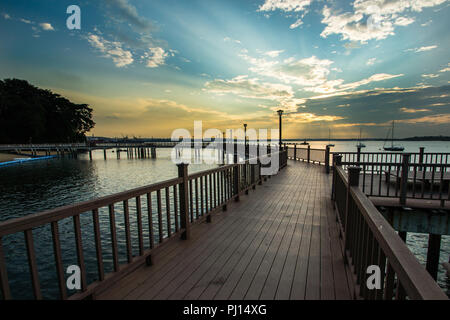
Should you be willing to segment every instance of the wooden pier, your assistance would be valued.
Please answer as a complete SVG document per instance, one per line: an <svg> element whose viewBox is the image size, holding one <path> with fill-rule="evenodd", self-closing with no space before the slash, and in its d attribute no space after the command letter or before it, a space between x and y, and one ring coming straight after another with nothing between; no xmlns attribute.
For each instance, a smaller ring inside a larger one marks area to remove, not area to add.
<svg viewBox="0 0 450 320"><path fill-rule="evenodd" d="M330 149L306 151L307 161L296 155L293 160L287 160L291 150L282 147L281 151L240 161L236 152L233 163L190 175L186 164L178 164L178 178L93 200L0 223L0 289L4 300L12 298L1 238L18 233L24 233L33 293L36 299L43 298L32 230L40 227L50 226L60 299L328 299L447 299L446 295L407 247L401 233L397 233L359 186L360 170L350 166L346 169L338 162L330 166ZM81 270L81 289L74 293L69 293L65 285L65 275L58 222L68 218L73 219L73 228L78 264ZM98 277L88 283L82 234L88 226L92 228ZM365 285L368 278L367 267L377 265L381 270L379 288L370 289ZM262 173L274 159L280 163L280 170L274 175ZM119 230L116 221L119 215L124 215L124 239L118 239ZM125 262L121 259L117 244L121 241L126 243ZM92 215L93 226L80 222L84 215ZM130 218L137 222L136 234L131 235ZM106 225L99 220L99 212L108 212ZM112 259L105 260L103 256L106 251L111 252ZM111 236L105 247L105 228ZM112 264L112 272L106 272L106 264Z"/></svg>

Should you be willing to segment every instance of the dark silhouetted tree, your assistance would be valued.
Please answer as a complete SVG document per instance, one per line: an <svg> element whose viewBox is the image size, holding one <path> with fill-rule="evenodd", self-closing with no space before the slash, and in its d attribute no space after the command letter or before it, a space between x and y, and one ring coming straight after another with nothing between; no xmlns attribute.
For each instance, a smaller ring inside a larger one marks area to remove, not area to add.
<svg viewBox="0 0 450 320"><path fill-rule="evenodd" d="M63 97L48 90L38 88L30 84L26 80L10 79L6 79L0 82L0 143L19 143L62 142L78 142L85 141L85 134L94 127L95 123L92 119L92 109L86 104L76 104Z"/></svg>

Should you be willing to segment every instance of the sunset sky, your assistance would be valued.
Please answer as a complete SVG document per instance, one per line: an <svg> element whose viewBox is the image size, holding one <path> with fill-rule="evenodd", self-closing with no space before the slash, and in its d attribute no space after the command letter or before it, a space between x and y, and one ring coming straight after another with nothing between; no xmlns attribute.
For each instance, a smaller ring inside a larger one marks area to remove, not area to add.
<svg viewBox="0 0 450 320"><path fill-rule="evenodd" d="M365 137L385 137L390 121L396 120L397 137L421 135L450 135L450 0L373 0L337 1L315 0L147 0L110 0L88 1L42 0L1 0L0 5L0 78L20 78L40 87L50 89L78 103L89 103L94 110L95 129L89 133L98 136L113 136L169 137L175 128L192 129L194 120L202 120L204 128L224 129L242 127L243 122L254 128L278 128L276 110L285 109L283 133L286 138L328 138L329 127L334 138L357 138L361 127ZM70 30L66 27L67 7L73 3L81 7L81 30Z"/></svg>

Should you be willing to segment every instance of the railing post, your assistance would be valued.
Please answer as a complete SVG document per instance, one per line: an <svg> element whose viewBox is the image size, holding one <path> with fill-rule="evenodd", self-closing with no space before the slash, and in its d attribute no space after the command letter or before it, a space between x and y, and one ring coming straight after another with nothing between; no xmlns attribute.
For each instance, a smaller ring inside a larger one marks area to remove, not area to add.
<svg viewBox="0 0 450 320"><path fill-rule="evenodd" d="M325 151L325 170L326 174L329 174L330 170L329 165L330 147L330 146L327 145Z"/></svg>
<svg viewBox="0 0 450 320"><path fill-rule="evenodd" d="M177 164L178 168L178 177L183 179L183 182L179 184L180 208L180 228L186 230L181 234L181 239L186 240L190 238L190 231L189 212L189 208L188 201L189 203L188 186L188 164L184 163L179 163L181 164Z"/></svg>
<svg viewBox="0 0 450 320"><path fill-rule="evenodd" d="M234 161L233 161L235 165L234 170L234 187L235 201L239 201L240 187L240 167L238 161L238 154L235 153L234 156Z"/></svg>
<svg viewBox="0 0 450 320"><path fill-rule="evenodd" d="M307 161L309 164L310 160L310 145L308 145L307 150Z"/></svg>
<svg viewBox="0 0 450 320"><path fill-rule="evenodd" d="M405 153L404 155L403 153L402 164L401 182L400 191L400 204L402 205L406 204L407 188L408 179L409 171L409 167L410 155L409 153Z"/></svg>
<svg viewBox="0 0 450 320"><path fill-rule="evenodd" d="M359 166L360 163L361 149L361 148L359 145L357 148L357 162Z"/></svg>
<svg viewBox="0 0 450 320"><path fill-rule="evenodd" d="M343 226L345 234L345 249L348 249L348 243L350 235L349 236L348 223L349 213L351 193L350 191L351 187L358 187L359 185L359 180L360 172L361 168L353 166L348 168L348 184L346 202L345 214L345 218L343 222L341 222L345 225Z"/></svg>
<svg viewBox="0 0 450 320"><path fill-rule="evenodd" d="M332 160L333 167L332 184L332 190L331 197L332 195L332 200L334 200L336 199L335 192L335 187L337 171L336 167L341 165L342 157L342 155L334 154L333 153Z"/></svg>
<svg viewBox="0 0 450 320"><path fill-rule="evenodd" d="M294 160L297 160L297 145L295 142L294 147Z"/></svg>
<svg viewBox="0 0 450 320"><path fill-rule="evenodd" d="M419 164L422 165L424 160L424 151L425 147L420 147L419 156ZM423 170L423 167L421 166L420 165L419 170Z"/></svg>

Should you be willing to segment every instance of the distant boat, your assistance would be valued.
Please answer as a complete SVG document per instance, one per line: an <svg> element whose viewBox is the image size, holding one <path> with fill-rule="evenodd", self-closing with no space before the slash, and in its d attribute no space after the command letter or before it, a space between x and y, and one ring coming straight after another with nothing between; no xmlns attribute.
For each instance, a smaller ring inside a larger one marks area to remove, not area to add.
<svg viewBox="0 0 450 320"><path fill-rule="evenodd" d="M403 151L404 149L404 147L400 145L394 145L394 119L392 122L392 127L391 131L392 133L391 142L391 146L385 146L387 140L386 138L385 142L383 146L383 149L386 151ZM388 133L389 135L389 132Z"/></svg>
<svg viewBox="0 0 450 320"><path fill-rule="evenodd" d="M362 128L360 128L360 130L359 141L357 145L356 143L356 147L359 148L365 148L366 146L365 144L361 142L362 132Z"/></svg>
<svg viewBox="0 0 450 320"><path fill-rule="evenodd" d="M306 140L306 139L301 143L299 144L302 145L309 145L309 144Z"/></svg>
<svg viewBox="0 0 450 320"><path fill-rule="evenodd" d="M336 145L332 144L331 143L331 132L329 128L329 137L327 146L329 147L333 147Z"/></svg>

